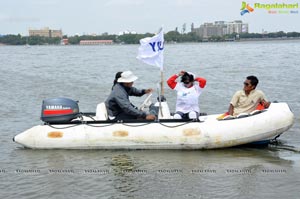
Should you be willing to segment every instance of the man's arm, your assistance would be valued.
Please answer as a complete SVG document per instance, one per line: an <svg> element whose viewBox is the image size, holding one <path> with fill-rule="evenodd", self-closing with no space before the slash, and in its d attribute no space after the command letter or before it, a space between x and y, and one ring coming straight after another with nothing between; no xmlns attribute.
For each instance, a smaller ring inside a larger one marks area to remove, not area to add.
<svg viewBox="0 0 300 199"><path fill-rule="evenodd" d="M262 98L261 103L264 107L265 108L269 108L269 107L271 103L272 102L267 102L267 101L263 99Z"/></svg>
<svg viewBox="0 0 300 199"><path fill-rule="evenodd" d="M229 115L233 115L234 109L233 105L231 104L230 104L228 109L228 113Z"/></svg>
<svg viewBox="0 0 300 199"><path fill-rule="evenodd" d="M127 97L126 96L125 94L119 93L118 94L115 98L115 99L117 103L123 111L124 112L130 115L132 115L138 117L144 118L146 117L146 113L140 110L134 108Z"/></svg>

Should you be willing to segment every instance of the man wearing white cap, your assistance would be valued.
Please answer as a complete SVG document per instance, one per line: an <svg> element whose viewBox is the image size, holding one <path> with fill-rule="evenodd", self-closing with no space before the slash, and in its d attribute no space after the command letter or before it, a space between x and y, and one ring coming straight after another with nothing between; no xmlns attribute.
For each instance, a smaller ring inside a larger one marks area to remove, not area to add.
<svg viewBox="0 0 300 199"><path fill-rule="evenodd" d="M146 112L139 110L129 101L129 96L142 96L153 91L153 89L138 89L133 86L133 82L139 78L130 71L123 71L117 81L117 82L113 87L111 92L105 103L108 113L110 119L115 120L134 119L141 118L149 120L154 120L156 115L151 114L147 114Z"/></svg>

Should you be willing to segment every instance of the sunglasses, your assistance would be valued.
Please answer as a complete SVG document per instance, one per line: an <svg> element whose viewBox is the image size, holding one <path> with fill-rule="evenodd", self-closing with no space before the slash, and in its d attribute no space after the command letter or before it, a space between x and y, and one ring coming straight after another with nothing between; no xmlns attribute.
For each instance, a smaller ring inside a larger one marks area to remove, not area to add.
<svg viewBox="0 0 300 199"><path fill-rule="evenodd" d="M246 82L244 82L245 87L246 86L249 86L250 84Z"/></svg>
<svg viewBox="0 0 300 199"><path fill-rule="evenodd" d="M184 82L185 85L192 83L190 82Z"/></svg>

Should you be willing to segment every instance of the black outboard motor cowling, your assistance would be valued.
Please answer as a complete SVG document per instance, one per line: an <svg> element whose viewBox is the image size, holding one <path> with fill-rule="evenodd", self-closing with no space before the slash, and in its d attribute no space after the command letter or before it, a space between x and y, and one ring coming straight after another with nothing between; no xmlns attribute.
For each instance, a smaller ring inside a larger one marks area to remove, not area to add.
<svg viewBox="0 0 300 199"><path fill-rule="evenodd" d="M49 98L51 99L47 99L43 100L41 116L41 120L48 123L64 123L69 122L73 119L77 118L79 115L79 109L78 102L67 98Z"/></svg>

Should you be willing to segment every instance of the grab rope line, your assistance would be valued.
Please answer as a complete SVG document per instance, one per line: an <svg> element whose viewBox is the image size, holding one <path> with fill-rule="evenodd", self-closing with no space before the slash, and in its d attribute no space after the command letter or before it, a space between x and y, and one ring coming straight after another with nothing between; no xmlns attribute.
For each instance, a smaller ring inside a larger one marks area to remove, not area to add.
<svg viewBox="0 0 300 199"><path fill-rule="evenodd" d="M76 126L81 125L81 123L72 125L73 126L59 127L55 127L52 125L47 123L46 125L50 126L51 128L58 129L64 129L71 128Z"/></svg>
<svg viewBox="0 0 300 199"><path fill-rule="evenodd" d="M93 121L97 121L93 118L95 117L92 117L92 116L88 114L80 113L81 114L80 117L83 121L83 116L85 116L93 120Z"/></svg>
<svg viewBox="0 0 300 199"><path fill-rule="evenodd" d="M99 126L86 123L87 126L94 127L105 127L114 125L114 123L106 124L108 125L103 125Z"/></svg>
<svg viewBox="0 0 300 199"><path fill-rule="evenodd" d="M124 125L125 126L132 127L136 127L145 126L150 124L152 123L147 123L136 125L131 125L124 123L118 123Z"/></svg>
<svg viewBox="0 0 300 199"><path fill-rule="evenodd" d="M115 123L111 123L103 125L95 124L90 124L86 121L83 121L80 123L69 126L61 127L55 127L55 126L48 123L45 123L45 125L47 125L51 127L51 128L58 129L65 129L74 127L79 125L83 125L84 124L88 126L97 128L98 127L106 127L111 126L117 124L121 124L125 126L132 127L139 127L149 125L154 123L145 123L137 125L131 125L127 123L119 122ZM174 128L186 125L190 123L194 122L196 121L189 121L181 124L172 126L168 125L165 124L161 122L156 122L159 124L165 127L170 128ZM64 125L69 125L67 124L61 124ZM57 125L56 123L55 125Z"/></svg>
<svg viewBox="0 0 300 199"><path fill-rule="evenodd" d="M185 123L173 126L169 126L159 122L159 124L165 127L172 128L174 128L186 125L193 122L194 121L187 121L189 122L185 122Z"/></svg>

